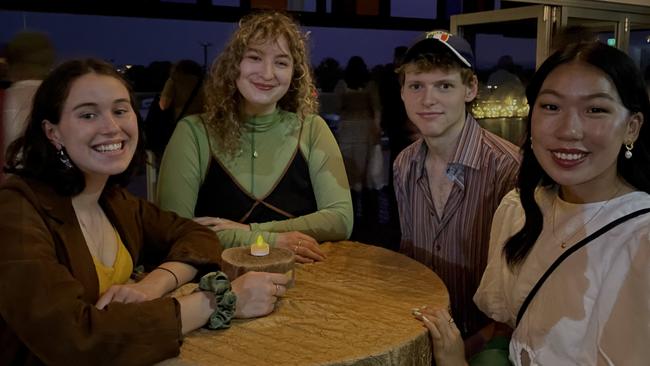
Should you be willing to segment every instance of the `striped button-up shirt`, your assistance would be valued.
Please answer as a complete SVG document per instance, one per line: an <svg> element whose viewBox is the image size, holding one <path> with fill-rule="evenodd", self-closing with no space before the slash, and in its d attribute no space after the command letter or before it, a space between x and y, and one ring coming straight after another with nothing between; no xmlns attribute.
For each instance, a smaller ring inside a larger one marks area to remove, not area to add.
<svg viewBox="0 0 650 366"><path fill-rule="evenodd" d="M452 314L464 337L479 330L487 320L473 303L472 298L477 288L486 265L492 216L504 195L514 187L520 160L519 149L514 145L480 127L473 117L468 114L453 157L448 164L446 174L453 184L441 218L436 211L430 191L425 164L428 148L423 139L418 140L404 150L397 158L394 164L394 184L400 217L402 236L400 251L428 266L438 274L447 286L450 295Z"/></svg>

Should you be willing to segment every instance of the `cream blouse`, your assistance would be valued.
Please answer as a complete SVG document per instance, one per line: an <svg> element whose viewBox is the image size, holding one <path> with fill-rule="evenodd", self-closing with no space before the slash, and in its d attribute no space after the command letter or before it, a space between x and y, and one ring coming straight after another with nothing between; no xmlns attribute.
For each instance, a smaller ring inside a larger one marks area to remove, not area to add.
<svg viewBox="0 0 650 366"><path fill-rule="evenodd" d="M510 345L510 360L517 365L648 365L650 352L650 214L644 214L619 225L572 254L552 273L540 289L513 335ZM560 243L567 241L567 248L615 219L637 210L650 207L650 195L643 192L632 192L608 201L585 204L574 204L560 200L555 189L538 188L535 196L544 217L543 231L523 264L512 271L508 266L501 251L506 241L524 225L524 213L516 190L505 196L496 212L492 225L488 263L474 300L478 307L492 319L514 326L518 311L526 296L545 271L564 250Z"/></svg>

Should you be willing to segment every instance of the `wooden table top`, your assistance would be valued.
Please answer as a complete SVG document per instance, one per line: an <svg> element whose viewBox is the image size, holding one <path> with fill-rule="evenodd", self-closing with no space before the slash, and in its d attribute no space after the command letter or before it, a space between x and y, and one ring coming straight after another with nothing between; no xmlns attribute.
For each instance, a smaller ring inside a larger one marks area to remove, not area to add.
<svg viewBox="0 0 650 366"><path fill-rule="evenodd" d="M179 357L160 363L166 366L191 365L431 365L431 348L426 329L411 315L411 309L425 305L448 307L449 300L446 288L437 275L425 266L405 256L383 248L349 241L333 243L325 243L320 246L328 257L325 262L296 266L296 284L278 302L274 312L263 318L233 321L230 329L214 331L203 329L190 333L185 339Z"/></svg>

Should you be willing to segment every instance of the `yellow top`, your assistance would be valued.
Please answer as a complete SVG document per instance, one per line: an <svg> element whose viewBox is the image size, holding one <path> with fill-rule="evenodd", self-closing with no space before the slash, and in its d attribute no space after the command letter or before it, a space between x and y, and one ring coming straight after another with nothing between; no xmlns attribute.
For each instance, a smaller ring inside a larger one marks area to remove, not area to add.
<svg viewBox="0 0 650 366"><path fill-rule="evenodd" d="M112 267L105 266L102 262L93 256L93 262L94 262L99 282L99 290L100 296L106 292L113 284L123 284L127 282L133 270L133 263L132 258L122 241L117 231L113 228L117 240L118 248L114 263Z"/></svg>

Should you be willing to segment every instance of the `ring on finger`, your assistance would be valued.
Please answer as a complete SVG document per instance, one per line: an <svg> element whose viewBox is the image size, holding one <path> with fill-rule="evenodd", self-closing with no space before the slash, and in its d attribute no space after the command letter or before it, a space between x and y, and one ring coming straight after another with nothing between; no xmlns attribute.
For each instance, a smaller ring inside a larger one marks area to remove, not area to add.
<svg viewBox="0 0 650 366"><path fill-rule="evenodd" d="M295 245L294 248L294 253L297 253L298 249L298 245Z"/></svg>
<svg viewBox="0 0 650 366"><path fill-rule="evenodd" d="M302 246L302 239L299 239L298 244L297 246L300 247Z"/></svg>
<svg viewBox="0 0 650 366"><path fill-rule="evenodd" d="M277 296L280 291L280 287L279 284L275 284L275 286L276 290L274 295Z"/></svg>
<svg viewBox="0 0 650 366"><path fill-rule="evenodd" d="M449 325L452 326L450 325L454 324L454 319L452 318L451 317L448 321Z"/></svg>

